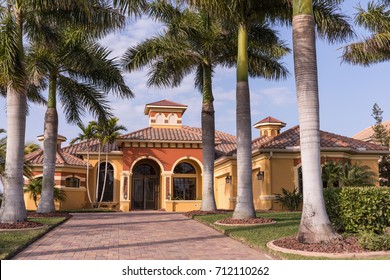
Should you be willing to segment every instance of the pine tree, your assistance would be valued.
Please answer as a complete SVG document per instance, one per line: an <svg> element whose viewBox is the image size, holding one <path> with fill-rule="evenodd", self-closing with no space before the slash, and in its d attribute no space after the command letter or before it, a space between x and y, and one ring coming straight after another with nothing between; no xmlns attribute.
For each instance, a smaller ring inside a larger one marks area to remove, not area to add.
<svg viewBox="0 0 390 280"><path fill-rule="evenodd" d="M388 129L382 124L383 118L382 113L383 115L383 110L379 106L379 105L375 103L372 110L372 116L376 122L372 128L374 132L371 138L377 143L384 146L389 148L390 140L390 129ZM380 186L390 186L390 156L386 155L382 155L379 161L379 178Z"/></svg>

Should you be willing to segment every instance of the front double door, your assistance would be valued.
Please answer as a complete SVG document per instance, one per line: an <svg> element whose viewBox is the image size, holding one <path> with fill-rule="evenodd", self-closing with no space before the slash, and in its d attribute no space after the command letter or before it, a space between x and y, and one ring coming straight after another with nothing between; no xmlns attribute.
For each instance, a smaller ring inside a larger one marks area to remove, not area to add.
<svg viewBox="0 0 390 280"><path fill-rule="evenodd" d="M157 209L158 205L158 179L156 178L145 176L141 176L133 179L133 195L132 193L133 199L132 208L135 210L153 210Z"/></svg>

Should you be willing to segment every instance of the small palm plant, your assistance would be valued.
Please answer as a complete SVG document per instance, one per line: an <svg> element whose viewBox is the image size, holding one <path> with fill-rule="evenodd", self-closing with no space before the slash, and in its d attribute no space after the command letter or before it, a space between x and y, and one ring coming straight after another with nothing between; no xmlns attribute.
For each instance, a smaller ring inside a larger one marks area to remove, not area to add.
<svg viewBox="0 0 390 280"><path fill-rule="evenodd" d="M302 195L298 190L297 188L294 188L292 192L289 191L284 188L281 188L282 192L282 195L279 195L279 200L281 203L283 208L285 207L290 211L297 211L299 208L301 204L303 199Z"/></svg>
<svg viewBox="0 0 390 280"><path fill-rule="evenodd" d="M34 202L35 206L38 207L37 200L38 202L38 198L41 194L42 190L42 177L38 177L31 180L30 183L25 186L24 191L26 193L30 193L30 197ZM67 197L65 191L61 189L57 188L54 187L54 200L57 201L61 201L61 202L65 201Z"/></svg>

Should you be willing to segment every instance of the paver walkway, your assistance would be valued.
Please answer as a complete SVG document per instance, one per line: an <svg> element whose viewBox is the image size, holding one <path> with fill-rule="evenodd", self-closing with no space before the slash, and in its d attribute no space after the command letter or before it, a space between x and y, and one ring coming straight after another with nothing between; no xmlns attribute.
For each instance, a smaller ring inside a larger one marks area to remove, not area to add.
<svg viewBox="0 0 390 280"><path fill-rule="evenodd" d="M12 259L24 259L31 260L35 259L46 260L99 260L103 259L116 260L142 259L171 260L212 259L216 260L227 259L270 259L269 256L226 236L207 226L186 217L179 213L170 213L154 211L137 211L128 213L77 213L69 220L50 232L17 255Z"/></svg>

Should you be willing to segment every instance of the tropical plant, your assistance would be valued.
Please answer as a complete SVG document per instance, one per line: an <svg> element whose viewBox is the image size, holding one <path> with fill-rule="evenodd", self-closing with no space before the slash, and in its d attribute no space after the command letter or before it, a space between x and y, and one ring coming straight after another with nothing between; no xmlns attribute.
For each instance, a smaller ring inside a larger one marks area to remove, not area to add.
<svg viewBox="0 0 390 280"><path fill-rule="evenodd" d="M340 185L340 178L342 171L343 167L343 163L335 161L328 161L323 164L322 165L322 178L323 186L326 187L339 187Z"/></svg>
<svg viewBox="0 0 390 280"><path fill-rule="evenodd" d="M106 157L105 162L105 167L103 183L100 197L98 207L99 208L101 203L103 199L104 194L107 180L108 162L108 156L110 149L110 147L120 135L120 131L126 131L127 129L122 125L118 125L119 118L111 118L105 122L100 122L96 128L97 134L99 138L99 143L103 146L103 150L105 150ZM97 180L97 187L96 192L98 195L99 191L99 180ZM98 161L98 173L100 166L100 161Z"/></svg>
<svg viewBox="0 0 390 280"><path fill-rule="evenodd" d="M281 188L282 192L282 193L278 198L282 205L282 208L287 207L288 210L291 211L297 211L302 202L302 195L297 188L294 188L291 192L284 188Z"/></svg>
<svg viewBox="0 0 390 280"><path fill-rule="evenodd" d="M74 0L48 1L38 0L34 1L20 0L1 1L0 12L0 73L1 95L6 89L7 107L7 129L8 135L7 156L5 166L6 175L4 187L5 191L4 200L0 212L0 221L11 223L26 220L27 215L23 195L23 174L25 129L27 106L27 97L32 87L41 80L39 70L30 75L26 67L27 63L26 47L37 41L55 43L57 39L56 33L51 32L53 26L68 26L76 23L88 30L97 30L96 23L93 19L104 22L110 18L104 11L96 13L90 12L95 9L99 11L100 7L107 4L104 0L78 1ZM39 86L32 91L38 92Z"/></svg>
<svg viewBox="0 0 390 280"><path fill-rule="evenodd" d="M311 243L328 242L340 237L332 228L327 214L322 190L323 186L321 178L319 112L318 83L315 40L316 40L315 29L315 18L313 14L313 2L310 0L293 0L293 43L294 63L296 87L300 128L300 140L303 183L303 207L300 226L297 237L298 241L305 243ZM336 25L334 29L325 29L322 35L326 37L330 42L346 38L352 34L352 32L348 24L344 23L342 28ZM323 1L317 4L333 3L335 8L342 1ZM340 22L344 22L344 18L341 14L339 17ZM321 27L321 19L318 19L316 24Z"/></svg>
<svg viewBox="0 0 390 280"><path fill-rule="evenodd" d="M236 66L237 33L235 29L227 29L218 18L213 17L207 12L201 9L197 12L181 7L174 7L162 1L157 1L149 6L149 14L160 21L167 27L164 33L158 36L147 40L129 49L124 56L124 62L129 72L145 66L150 66L148 84L160 87L174 87L179 85L184 77L191 73L195 73L195 85L202 93L202 143L203 165L203 192L201 209L205 211L212 211L216 209L214 194L215 127L215 123L212 86L212 79L216 66L231 67ZM289 51L277 37L274 30L270 29L266 24L248 24L249 34L254 39L249 50L249 73L253 76L260 76L269 78L273 76L277 77L286 75L287 70L276 61Z"/></svg>
<svg viewBox="0 0 390 280"><path fill-rule="evenodd" d="M374 179L375 173L371 170L369 166L365 165L360 165L357 163L351 164L350 162L334 161L329 161L322 165L322 179L325 185L326 182L327 187L332 187L355 186L370 186L374 184Z"/></svg>
<svg viewBox="0 0 390 280"><path fill-rule="evenodd" d="M237 148L238 196L233 218L249 218L255 216L253 202L251 169L251 129L250 108L248 74L248 51L254 38L248 37L248 31L247 27L250 22L257 23L280 23L290 25L293 14L296 14L292 8L298 2L304 6L308 6L312 7L312 3L300 3L306 1L277 0L277 1L236 0L232 1L228 0L189 0L186 1L197 6L205 6L214 13L221 16L232 25L238 26L237 78L237 89L236 94L237 108L236 114L238 143ZM317 25L312 25L317 27L317 32L320 37L324 37L332 41L351 35L352 31L344 16L338 12L338 6L341 1L327 0L329 1L314 1L314 15ZM281 72L268 73L272 78L276 78L280 77Z"/></svg>
<svg viewBox="0 0 390 280"><path fill-rule="evenodd" d="M80 123L78 125L81 131L81 133L79 133L77 137L76 137L70 141L70 145L74 145L77 142L85 142L87 146L86 149L87 156L86 175L86 184L87 194L89 202L93 208L92 198L91 198L89 182L90 158L89 147L90 149L90 141L95 138L94 137L96 133L96 128L94 124L90 122L86 127L84 124Z"/></svg>
<svg viewBox="0 0 390 280"><path fill-rule="evenodd" d="M36 177L38 178L33 178L30 182L30 183L25 186L24 191L25 193L29 193L30 197L34 202L35 206L38 207L37 203L38 199L41 195L42 191L42 187L43 179L42 177ZM54 200L62 202L66 200L67 196L66 197L66 192L62 189L56 188L53 186L54 192L53 190L54 196Z"/></svg>
<svg viewBox="0 0 390 280"><path fill-rule="evenodd" d="M61 28L53 31L58 33L58 44L48 46L40 43L36 48L37 66L47 75L49 82L48 110L45 117L44 150L45 155L43 181L43 193L37 212L49 212L55 210L50 187L54 181L54 174L58 124L58 118L56 110L56 93L60 95L68 122L80 123L80 112L88 110L100 119L107 119L110 115L105 98L109 92L123 98L130 98L134 96L125 83L118 65L114 59L109 59L110 53L107 49L100 46L95 40L115 29L123 27L125 23L124 17L114 8L102 2L103 5L98 5L91 10L92 15L91 20L94 24L94 28L85 29L83 25L65 29ZM100 19L104 15L104 20Z"/></svg>
<svg viewBox="0 0 390 280"><path fill-rule="evenodd" d="M365 165L360 165L357 163L352 164L348 162L347 162L345 163L344 163L341 170L342 172L340 178L340 186L373 186L374 184L374 179L375 173L371 170L369 166Z"/></svg>
<svg viewBox="0 0 390 280"><path fill-rule="evenodd" d="M357 13L355 16L355 24L365 28L371 33L371 35L359 42L353 43L344 48L343 61L353 64L365 66L369 66L376 63L385 62L390 60L390 1L388 0L369 1L365 10L360 4L357 7Z"/></svg>

